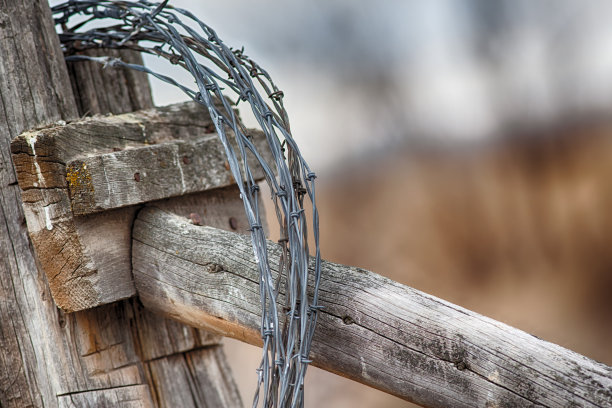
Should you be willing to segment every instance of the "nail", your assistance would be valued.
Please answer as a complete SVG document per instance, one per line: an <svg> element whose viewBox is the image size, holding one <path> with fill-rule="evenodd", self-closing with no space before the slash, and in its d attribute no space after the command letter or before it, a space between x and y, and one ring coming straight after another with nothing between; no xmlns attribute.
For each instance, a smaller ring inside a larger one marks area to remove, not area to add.
<svg viewBox="0 0 612 408"><path fill-rule="evenodd" d="M190 215L189 217L194 225L202 225L202 219L200 215L196 213L190 213Z"/></svg>

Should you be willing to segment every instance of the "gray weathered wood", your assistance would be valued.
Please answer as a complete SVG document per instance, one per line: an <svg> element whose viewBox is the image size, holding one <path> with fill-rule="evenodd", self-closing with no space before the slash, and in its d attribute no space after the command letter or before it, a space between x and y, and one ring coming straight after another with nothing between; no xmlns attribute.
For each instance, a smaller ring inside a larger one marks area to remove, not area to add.
<svg viewBox="0 0 612 408"><path fill-rule="evenodd" d="M215 133L187 140L170 141L150 146L137 147L121 151L95 155L70 161L67 166L67 178L72 208L74 215L83 215L198 192L236 184L229 168L223 147ZM251 168L259 171L254 174L255 179L261 180L264 176L253 155L249 161ZM265 145L265 140L262 133L255 133L257 145Z"/></svg>
<svg viewBox="0 0 612 408"><path fill-rule="evenodd" d="M131 70L101 69L99 63L82 61L68 63L67 66L80 116L111 113L116 114L136 111L152 107L153 103L147 76L139 72ZM141 54L127 50L99 49L90 49L80 53L92 56L108 56L121 59L125 62L142 65Z"/></svg>
<svg viewBox="0 0 612 408"><path fill-rule="evenodd" d="M46 167L58 162L65 163L80 158L176 140L195 140L205 134L210 134L215 131L207 112L199 105L194 102L185 102L162 107L150 108L139 111L107 116L95 116L67 122L58 121L22 133L12 142L12 152L18 158L24 155L36 156L38 160L30 162L24 157L15 164L23 167L24 178L19 180L25 190L40 187L59 187L63 185L61 176L56 175L55 168Z"/></svg>
<svg viewBox="0 0 612 408"><path fill-rule="evenodd" d="M169 407L193 408L206 407L240 407L240 398L235 387L221 345L213 347L190 351L166 358L151 361L148 367L151 380L157 390L158 406Z"/></svg>
<svg viewBox="0 0 612 408"><path fill-rule="evenodd" d="M119 332L125 334L131 333L136 352L142 362L144 377L151 391L154 406L163 407L190 406L194 400L202 401L201 394L206 395L206 401L223 401L223 405L210 404L210 406L241 406L240 397L226 365L222 348L218 346L219 338L205 331L186 326L173 320L164 319L144 309L137 299L122 302L117 307L129 319L127 323L118 319ZM107 108L115 113L128 112L137 108L151 108L149 85L145 75L121 70L109 73L96 64L85 64L84 68L77 64L71 68L74 89L82 116L86 110L91 114L104 114ZM137 140L143 134L151 144L176 137L187 138L195 136L191 130L198 125L206 132L210 132L213 123L202 123L198 108L191 104L178 104L151 111L158 126L153 126L151 121L141 126L144 119L134 128L132 140ZM158 203L169 210L188 215L203 213L202 219L211 224L224 228L228 216L244 217L242 208L237 209L236 202L240 202L234 186L208 194L196 194L164 200ZM92 248L95 242L116 245L115 255L119 258L131 260L131 236L126 242L118 236L124 231L131 235L131 221L108 236L92 228L82 234L93 240L84 244ZM134 210L134 206L75 218L75 224L97 225L108 221L108 213L119 217ZM121 58L138 64L142 62L140 56L121 51ZM110 305L82 313L87 314L106 310ZM182 387L183 393L176 394L173 387ZM178 116L184 119L177 125L173 118ZM108 132L107 137L112 138L117 136L117 132ZM221 373L213 378L207 378L208 373ZM101 93L95 92L101 85L106 89ZM129 339L117 344L131 344ZM120 131L126 127L118 125L116 129ZM85 71L86 75L78 76L79 71ZM96 51L86 51L97 56ZM223 210L217 209L222 204Z"/></svg>
<svg viewBox="0 0 612 408"><path fill-rule="evenodd" d="M111 116L98 116L68 123L60 123L23 133L13 141L11 147L19 184L23 192L24 207L29 231L40 261L48 276L52 293L58 305L68 311L83 310L129 297L134 295L129 251L131 227L137 207L116 210L150 201L227 186L235 183L224 158L223 147L212 130L212 123L202 107L194 103L183 103L160 108ZM253 141L261 147L266 141L261 133L253 132ZM88 217L80 216L102 211L106 212ZM254 159L250 157L252 167L258 169ZM260 171L254 177L263 178ZM98 104L88 103L92 108Z"/></svg>
<svg viewBox="0 0 612 408"><path fill-rule="evenodd" d="M65 390L64 377L69 373L59 364L55 364L51 357L55 353L69 358L73 355L65 345L55 306L50 298L44 274L38 271L25 226L20 194L10 155L10 140L23 131L40 123L48 123L64 118L73 118L77 115L57 38L47 3L42 1L22 0L0 0L0 300L0 405L4 407L57 406L56 395L59 389ZM48 326L46 334L40 332Z"/></svg>
<svg viewBox="0 0 612 408"><path fill-rule="evenodd" d="M102 390L97 390L81 392L63 395L58 396L58 404L59 408L153 408L154 406L147 385L131 385L133 386L120 387Z"/></svg>
<svg viewBox="0 0 612 408"><path fill-rule="evenodd" d="M154 406L163 407L188 406L203 393L208 399L224 401L226 407L241 406L240 396L226 366L222 349L218 344L220 338L205 331L186 326L173 320L164 319L144 309L138 300L132 299L116 306L129 318L129 323L119 320L118 326L123 334L129 326L136 351L142 362L144 377L151 391ZM76 78L77 87L73 85L82 115L86 106L91 114L105 113L104 107L112 107L113 112L120 113L139 108L151 108L148 82L145 75L128 73L123 70L109 74L96 63L86 68L87 75ZM113 139L126 127L133 129L130 144L137 142L154 143L169 140L175 137L188 138L197 136L191 129L199 129L208 134L213 124L199 115L199 108L193 104L177 104L149 111L148 118L138 117L138 113L123 120L128 123L118 124L114 117L106 117L118 132L108 131L105 137ZM131 234L132 217L129 223L112 226L116 230L111 234L101 234L98 225L134 212L135 206L74 218L77 225L86 224L94 227L82 233L86 247L115 245L114 253L116 258L131 260L131 237L125 241L118 236L122 233ZM230 187L209 195L197 194L165 200L158 203L168 209L186 213L205 212L207 222L223 227L223 223L228 215L240 217L243 213L242 208L238 212L235 205L227 205L224 213L215 210L219 202L230 203L240 202L236 193L231 194L236 187ZM141 58L122 51L122 58L135 63L142 63ZM168 384L183 387L184 393L174 394ZM91 92L101 84L106 84L104 93ZM206 377L207 372L222 372L219 376L212 379ZM99 127L92 122L91 132L95 134ZM105 151L104 147L94 146L92 151ZM78 134L70 134L70 140L79 140ZM77 72L82 68L77 64L72 69ZM117 343L130 345L130 339ZM85 136L84 142L97 139ZM177 125L176 116L183 117ZM121 82L123 74L128 78ZM219 200L220 196L230 201ZM105 310L108 306L94 310ZM134 119L139 122L133 127Z"/></svg>
<svg viewBox="0 0 612 408"><path fill-rule="evenodd" d="M193 365L201 374L186 377L193 388L219 399L229 401L226 406L241 406L235 387L226 372L222 379L206 379L202 371L214 372L215 366L200 368L205 356L211 362L219 356L218 337L157 316L144 309L137 299L126 300L85 311L67 314L58 308L51 297L46 276L38 263L28 236L16 174L11 162L10 141L24 131L38 125L73 120L78 115L47 0L0 0L0 405L4 408L77 406L123 406L149 406L151 400L155 407L163 406L157 384L149 379L151 365L167 359L170 365ZM210 382L223 380L224 387L209 387ZM222 362L217 364L218 370L224 370ZM171 378L162 373L163 382Z"/></svg>
<svg viewBox="0 0 612 408"><path fill-rule="evenodd" d="M602 407L612 406L612 368L501 323L361 269L323 262L323 276L320 291L320 302L325 308L320 314L312 351L315 365L427 407L516 407L530 406L563 407L569 406ZM258 275L249 237L191 224L186 219L152 206L141 211L135 222L133 252L134 276L138 293L145 307L188 324L201 327L257 345L261 345ZM273 270L277 271L280 254L278 245L270 243L268 247Z"/></svg>

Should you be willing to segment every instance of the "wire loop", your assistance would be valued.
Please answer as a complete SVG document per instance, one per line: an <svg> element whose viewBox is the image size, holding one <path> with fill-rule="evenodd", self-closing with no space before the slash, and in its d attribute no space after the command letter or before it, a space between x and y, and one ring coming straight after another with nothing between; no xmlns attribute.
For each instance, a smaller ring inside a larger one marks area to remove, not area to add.
<svg viewBox="0 0 612 408"><path fill-rule="evenodd" d="M157 3L144 0L135 1L103 0L69 0L52 8L53 16L61 32L59 36L68 61L93 61L109 66L128 68L144 72L179 88L192 99L207 109L224 149L229 167L240 191L250 228L254 254L259 268L262 315L261 333L264 344L262 358L257 374L258 387L253 402L253 408L304 407L303 385L318 312L322 308L318 303L318 291L320 279L319 224L314 188L315 175L302 157L290 131L288 115L282 104L283 92L278 89L267 72L245 54L243 48L233 50L225 45L215 31L188 11L172 7L167 0ZM276 211L282 249L277 272L271 269L257 194L259 188L255 182L250 163L253 157L264 171ZM73 54L77 51L97 48L130 49L164 58L169 61L169 67L180 66L192 74L196 86L183 84L174 79L143 66L124 62L118 59ZM224 89L250 105L268 143L265 148L273 157L268 163L257 149L233 107L220 93ZM312 202L312 224L315 250L314 263L308 262L310 258L303 201L305 196ZM87 19L69 27L70 19L79 15ZM272 105L267 104L261 95L269 96ZM314 283L312 288L304 288L309 280ZM315 266L309 271L308 264Z"/></svg>

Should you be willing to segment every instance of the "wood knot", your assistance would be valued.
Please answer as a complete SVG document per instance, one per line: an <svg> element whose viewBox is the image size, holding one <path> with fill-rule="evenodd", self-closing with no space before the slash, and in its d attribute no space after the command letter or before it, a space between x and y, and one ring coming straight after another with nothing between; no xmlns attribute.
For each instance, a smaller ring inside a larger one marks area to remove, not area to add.
<svg viewBox="0 0 612 408"><path fill-rule="evenodd" d="M467 369L468 367L467 363L463 360L461 360L455 363L455 367L460 371L463 371Z"/></svg>
<svg viewBox="0 0 612 408"><path fill-rule="evenodd" d="M354 324L355 322L355 320L351 317L347 315L346 315L342 317L343 324L344 323L346 325Z"/></svg>
<svg viewBox="0 0 612 408"><path fill-rule="evenodd" d="M214 264L214 263L208 265L208 272L211 273L219 273L224 271L223 266L218 264Z"/></svg>

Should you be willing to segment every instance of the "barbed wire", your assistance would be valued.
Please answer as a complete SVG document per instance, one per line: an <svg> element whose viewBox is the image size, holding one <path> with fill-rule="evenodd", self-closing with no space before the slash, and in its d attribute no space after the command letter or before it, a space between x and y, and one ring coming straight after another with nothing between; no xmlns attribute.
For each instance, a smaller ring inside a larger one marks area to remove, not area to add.
<svg viewBox="0 0 612 408"><path fill-rule="evenodd" d="M146 1L84 0L69 0L52 8L56 24L61 26L60 40L69 61L90 60L113 66L130 68L150 74L177 87L208 110L225 151L232 174L237 182L250 228L254 254L259 267L262 314L261 323L263 353L257 376L258 386L253 401L253 407L302 407L304 402L303 384L308 365L311 343L317 319L320 272L319 225L315 194L315 175L309 168L291 134L288 115L283 106L283 92L276 86L267 72L245 55L243 49L231 49L223 43L214 30L186 10L167 5L168 0L158 3ZM281 233L279 243L282 248L278 274L274 276L270 267L260 212L259 189L247 160L247 154L252 154L263 170L270 189ZM197 89L192 89L165 75L155 72L144 66L126 63L119 59L79 55L79 51L93 48L125 48L159 56L189 71L195 80ZM248 102L255 117L265 135L272 158L268 163L252 142L243 124L222 91L235 93L240 101ZM305 200L312 202L312 224L315 248L314 260L309 254ZM84 15L84 20L69 27L70 19ZM309 277L313 283L312 296L308 296ZM262 90L270 104L260 95ZM312 262L312 277L308 269ZM285 304L278 304L283 296ZM98 26L89 28L94 21Z"/></svg>

